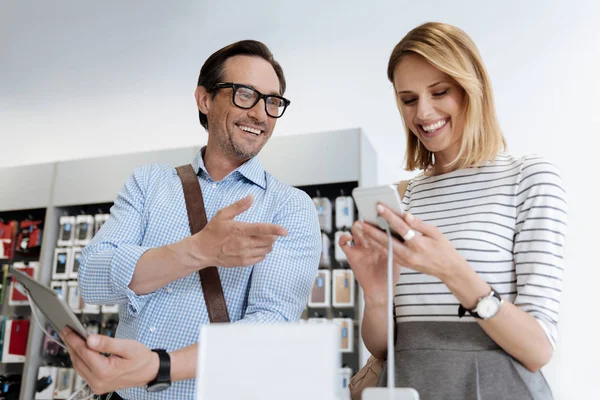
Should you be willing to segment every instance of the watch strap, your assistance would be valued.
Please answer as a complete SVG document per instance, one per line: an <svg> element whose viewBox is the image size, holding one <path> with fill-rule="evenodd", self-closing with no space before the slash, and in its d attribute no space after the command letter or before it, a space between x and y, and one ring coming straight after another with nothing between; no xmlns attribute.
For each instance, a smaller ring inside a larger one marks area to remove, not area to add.
<svg viewBox="0 0 600 400"><path fill-rule="evenodd" d="M478 319L482 319L482 317L474 310L476 309L470 310L469 310L462 306L462 304L459 304L458 313L459 318L461 318L468 314Z"/></svg>
<svg viewBox="0 0 600 400"><path fill-rule="evenodd" d="M479 302L485 298L489 297L493 297L497 298L502 304L502 299L500 295L493 289L492 289L490 293L488 295L480 297L477 301L476 307L475 308L471 310L467 309L461 304L459 304L458 310L458 314L459 318L461 318L468 314L477 319L483 319L476 311L477 307L479 304Z"/></svg>
<svg viewBox="0 0 600 400"><path fill-rule="evenodd" d="M159 367L158 372L156 378L152 381L148 383L148 387L159 383L171 383L171 367L170 356L166 350L162 349L152 349L152 351L158 354L159 358Z"/></svg>

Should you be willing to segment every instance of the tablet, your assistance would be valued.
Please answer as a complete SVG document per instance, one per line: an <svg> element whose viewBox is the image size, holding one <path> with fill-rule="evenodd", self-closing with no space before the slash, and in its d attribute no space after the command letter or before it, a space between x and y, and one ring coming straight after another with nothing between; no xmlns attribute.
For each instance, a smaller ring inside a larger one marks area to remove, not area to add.
<svg viewBox="0 0 600 400"><path fill-rule="evenodd" d="M66 303L56 292L38 282L27 275L9 265L9 272L27 291L31 299L35 305L43 314L47 320L52 326L56 332L60 332L66 327L70 328L82 338L85 340L88 335L85 329L79 320Z"/></svg>

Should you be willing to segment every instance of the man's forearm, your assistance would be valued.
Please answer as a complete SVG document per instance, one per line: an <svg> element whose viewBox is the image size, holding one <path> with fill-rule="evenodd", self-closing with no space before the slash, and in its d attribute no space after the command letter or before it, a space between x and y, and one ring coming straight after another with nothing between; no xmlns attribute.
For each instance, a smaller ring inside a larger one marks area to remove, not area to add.
<svg viewBox="0 0 600 400"><path fill-rule="evenodd" d="M146 251L139 259L136 265L129 287L132 290L138 295L144 295L155 291L176 280L183 278L204 267L200 261L191 255L192 254L189 241L185 239L179 242Z"/></svg>
<svg viewBox="0 0 600 400"><path fill-rule="evenodd" d="M195 379L196 375L198 354L198 344L196 343L191 345L169 353L171 360L171 380L172 382L190 379Z"/></svg>
<svg viewBox="0 0 600 400"><path fill-rule="evenodd" d="M198 354L198 343L196 343L169 353L171 360L171 382L190 379L195 379L196 377ZM274 312L265 312L261 313L256 313L238 320L232 323L248 324L259 323L282 323L286 320L278 313Z"/></svg>

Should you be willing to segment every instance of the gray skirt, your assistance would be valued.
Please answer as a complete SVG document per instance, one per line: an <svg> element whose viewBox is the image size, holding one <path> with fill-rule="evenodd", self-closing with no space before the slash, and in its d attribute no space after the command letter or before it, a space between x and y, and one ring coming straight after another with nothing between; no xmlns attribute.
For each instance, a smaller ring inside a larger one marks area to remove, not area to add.
<svg viewBox="0 0 600 400"><path fill-rule="evenodd" d="M466 322L406 322L397 324L395 362L395 387L410 387L417 390L421 400L439 399L464 400L481 400L498 399L517 400L524 399L541 400L553 399L550 387L540 371L533 373L529 371L497 345L476 323ZM378 386L387 386L387 372L384 368Z"/></svg>

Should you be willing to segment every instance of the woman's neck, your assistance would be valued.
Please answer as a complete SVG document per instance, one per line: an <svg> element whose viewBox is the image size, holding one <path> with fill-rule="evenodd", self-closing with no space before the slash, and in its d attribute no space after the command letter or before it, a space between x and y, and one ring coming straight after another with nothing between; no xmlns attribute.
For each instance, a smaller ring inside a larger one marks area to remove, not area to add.
<svg viewBox="0 0 600 400"><path fill-rule="evenodd" d="M434 162L432 166L427 171L433 176L440 175L451 172L458 169L458 167L456 163L453 164L453 160L454 162L458 156L458 149L454 150L455 149L449 150L434 153Z"/></svg>

